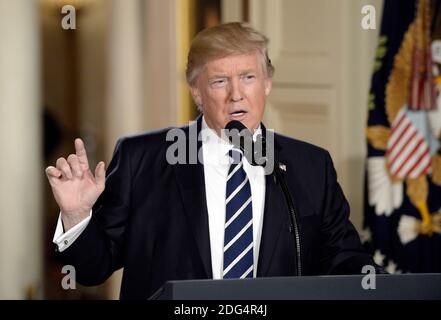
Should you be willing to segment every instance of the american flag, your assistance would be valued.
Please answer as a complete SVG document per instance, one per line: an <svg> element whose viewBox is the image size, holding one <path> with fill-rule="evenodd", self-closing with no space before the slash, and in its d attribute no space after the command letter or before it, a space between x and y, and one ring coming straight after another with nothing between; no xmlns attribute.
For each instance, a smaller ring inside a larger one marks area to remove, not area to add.
<svg viewBox="0 0 441 320"><path fill-rule="evenodd" d="M390 173L396 178L403 179L408 178L417 178L422 175L426 175L430 169L431 165L431 159L429 146L424 137L419 131L417 127L412 123L404 107L397 115L392 124L391 133L388 141L386 157Z"/></svg>

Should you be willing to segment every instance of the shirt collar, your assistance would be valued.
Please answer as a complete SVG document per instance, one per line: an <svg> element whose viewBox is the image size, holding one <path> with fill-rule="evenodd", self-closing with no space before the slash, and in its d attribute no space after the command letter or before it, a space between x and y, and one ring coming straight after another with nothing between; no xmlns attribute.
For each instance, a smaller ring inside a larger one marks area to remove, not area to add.
<svg viewBox="0 0 441 320"><path fill-rule="evenodd" d="M203 145L206 152L204 152L204 162L208 161L210 163L217 163L228 164L228 152L234 147L230 143L226 141L219 137L215 131L209 127L205 120L204 115L202 118L201 136Z"/></svg>
<svg viewBox="0 0 441 320"><path fill-rule="evenodd" d="M203 145L206 152L204 152L204 162L208 160L209 164L213 161L216 163L229 164L228 152L233 148L232 144L218 136L215 130L211 129L206 122L204 116L202 117L201 136ZM256 140L257 135L261 133L261 127L259 124L259 128L254 132L253 136L253 140Z"/></svg>

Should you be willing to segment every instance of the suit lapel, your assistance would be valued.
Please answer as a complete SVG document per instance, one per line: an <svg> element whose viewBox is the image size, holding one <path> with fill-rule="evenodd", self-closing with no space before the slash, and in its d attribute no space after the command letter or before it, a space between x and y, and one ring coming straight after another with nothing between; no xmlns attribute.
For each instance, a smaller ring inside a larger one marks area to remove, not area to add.
<svg viewBox="0 0 441 320"><path fill-rule="evenodd" d="M208 218L208 213L206 201L206 197L204 173L203 165L198 160L196 164L177 164L173 166L176 176L178 185L181 193L184 206L191 230L199 251L203 263L207 278L212 278L212 270ZM195 123L189 126L197 126L197 135L200 132L202 117L200 116ZM189 132L193 131L187 129L186 135L187 139L187 150L189 150ZM200 141L197 141L197 151L202 145Z"/></svg>
<svg viewBox="0 0 441 320"><path fill-rule="evenodd" d="M273 264L272 258L279 241L280 235L282 233L283 227L288 227L286 207L283 196L279 187L276 183L274 174L270 174L265 177L266 181L265 202L262 233L259 254L257 274L258 277L263 277L268 275L268 270L272 262ZM275 151L278 155L280 160L281 147L275 139L274 144ZM263 134L266 134L266 130L263 125Z"/></svg>
<svg viewBox="0 0 441 320"><path fill-rule="evenodd" d="M259 254L257 274L258 277L262 277L267 275L268 269L271 263L273 254L277 245L282 230L281 230L284 225L286 226L285 220L286 208L283 207L284 203L280 193L279 187L277 185L274 180L274 175L266 175L265 209L264 209L263 226Z"/></svg>

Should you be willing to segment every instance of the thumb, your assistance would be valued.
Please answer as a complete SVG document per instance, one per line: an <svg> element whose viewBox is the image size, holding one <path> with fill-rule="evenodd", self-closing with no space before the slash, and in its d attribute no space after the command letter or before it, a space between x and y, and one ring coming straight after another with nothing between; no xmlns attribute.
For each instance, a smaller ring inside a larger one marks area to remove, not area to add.
<svg viewBox="0 0 441 320"><path fill-rule="evenodd" d="M103 161L102 161L98 163L95 170L95 180L97 185L100 186L104 186L105 182L105 165Z"/></svg>

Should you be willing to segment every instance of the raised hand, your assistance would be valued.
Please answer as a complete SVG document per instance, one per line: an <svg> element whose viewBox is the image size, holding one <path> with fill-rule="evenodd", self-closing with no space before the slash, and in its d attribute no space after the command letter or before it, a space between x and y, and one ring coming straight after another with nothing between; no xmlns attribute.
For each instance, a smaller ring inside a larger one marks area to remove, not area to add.
<svg viewBox="0 0 441 320"><path fill-rule="evenodd" d="M105 167L104 162L99 162L95 169L95 175L90 170L86 151L83 141L78 138L75 141L75 154L71 154L66 158L59 158L56 163L56 166L50 166L46 168L46 173L53 192L54 197L60 208L65 232L88 216L91 209L101 193L105 190Z"/></svg>

